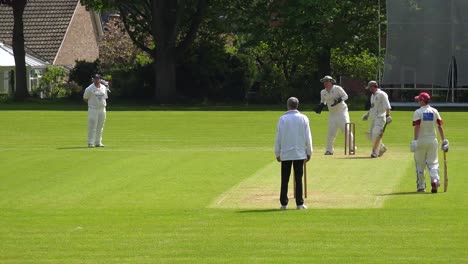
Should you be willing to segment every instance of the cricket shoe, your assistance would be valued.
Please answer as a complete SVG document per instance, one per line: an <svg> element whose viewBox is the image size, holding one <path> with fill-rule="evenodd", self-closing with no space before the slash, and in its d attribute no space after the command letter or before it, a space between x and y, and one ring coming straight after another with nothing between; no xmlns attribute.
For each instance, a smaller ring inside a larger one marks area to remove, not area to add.
<svg viewBox="0 0 468 264"><path fill-rule="evenodd" d="M424 193L425 191L425 189L421 188L416 190L418 191L416 192L420 193Z"/></svg>
<svg viewBox="0 0 468 264"><path fill-rule="evenodd" d="M101 143L100 144L96 144L96 147L105 147L105 145Z"/></svg>
<svg viewBox="0 0 468 264"><path fill-rule="evenodd" d="M385 146L384 146L380 148L378 156L380 157L387 151L387 147Z"/></svg>
<svg viewBox="0 0 468 264"><path fill-rule="evenodd" d="M323 154L326 155L333 155L333 153L329 151L327 151Z"/></svg>
<svg viewBox="0 0 468 264"><path fill-rule="evenodd" d="M304 205L299 205L296 207L298 211L299 210L303 210L307 209L307 206L303 204Z"/></svg>
<svg viewBox="0 0 468 264"><path fill-rule="evenodd" d="M373 152L370 157L372 158L376 158L379 156L374 152Z"/></svg>
<svg viewBox="0 0 468 264"><path fill-rule="evenodd" d="M88 148L93 148L96 147L92 144L88 144Z"/></svg>
<svg viewBox="0 0 468 264"><path fill-rule="evenodd" d="M286 210L287 209L287 205L281 205L280 210Z"/></svg>
<svg viewBox="0 0 468 264"><path fill-rule="evenodd" d="M431 193L437 193L438 191L439 183L437 179L434 179L431 183L432 188L431 189Z"/></svg>

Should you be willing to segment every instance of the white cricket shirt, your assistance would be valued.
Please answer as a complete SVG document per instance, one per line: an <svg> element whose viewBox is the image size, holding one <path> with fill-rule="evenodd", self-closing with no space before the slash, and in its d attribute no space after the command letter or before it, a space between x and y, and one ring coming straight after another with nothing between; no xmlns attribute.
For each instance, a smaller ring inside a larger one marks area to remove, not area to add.
<svg viewBox="0 0 468 264"><path fill-rule="evenodd" d="M429 139L433 139L437 137L436 131L435 127L443 124L441 117L437 109L433 108L429 105L425 105L427 106L422 106L414 112L413 125L420 125L418 140L424 138Z"/></svg>
<svg viewBox="0 0 468 264"><path fill-rule="evenodd" d="M329 92L325 89L321 90L321 103L322 103L326 104L330 113L335 113L347 111L347 105L345 102L348 98L347 94L342 87L337 85L333 85ZM330 106L334 103L335 100L341 98L342 100L341 102L334 106Z"/></svg>
<svg viewBox="0 0 468 264"><path fill-rule="evenodd" d="M104 85L100 85L100 88L96 87L94 83L91 84L91 85L86 88L84 93L83 98L88 100L88 107L91 108L98 109L105 108L106 106L106 100L108 97L107 93L107 89Z"/></svg>
<svg viewBox="0 0 468 264"><path fill-rule="evenodd" d="M379 89L378 88L376 92L375 93L371 95L371 107L369 111L371 118L381 117L386 115L386 111L387 109L391 109L391 107L390 103L388 99L388 95L383 91Z"/></svg>
<svg viewBox="0 0 468 264"><path fill-rule="evenodd" d="M309 119L297 110L290 110L280 117L277 128L277 132L275 142L275 155L280 157L281 161L290 160L297 160L306 159L307 155L312 155L313 148L312 147L312 138L309 125Z"/></svg>

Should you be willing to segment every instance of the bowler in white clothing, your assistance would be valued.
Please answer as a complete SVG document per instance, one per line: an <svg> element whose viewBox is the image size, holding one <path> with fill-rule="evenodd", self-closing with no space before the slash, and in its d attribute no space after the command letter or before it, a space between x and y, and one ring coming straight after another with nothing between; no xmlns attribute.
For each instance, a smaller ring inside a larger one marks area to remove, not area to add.
<svg viewBox="0 0 468 264"><path fill-rule="evenodd" d="M101 75L96 73L93 77L93 83L85 89L83 97L84 101L88 103L88 147L92 148L95 147L104 147L102 140L102 135L106 118L106 99L108 98L107 89L105 85L101 83Z"/></svg>
<svg viewBox="0 0 468 264"><path fill-rule="evenodd" d="M288 196L288 185L291 172L291 165L294 169L294 176L296 184L295 188L297 209L306 209L302 195L303 189L302 183L303 169L303 163L309 161L313 151L312 142L312 138L309 125L309 119L298 111L299 100L294 97L290 97L287 101L288 111L280 117L277 128L277 132L275 142L275 154L277 161L281 162L281 184L280 201L282 210L286 209L289 201Z"/></svg>

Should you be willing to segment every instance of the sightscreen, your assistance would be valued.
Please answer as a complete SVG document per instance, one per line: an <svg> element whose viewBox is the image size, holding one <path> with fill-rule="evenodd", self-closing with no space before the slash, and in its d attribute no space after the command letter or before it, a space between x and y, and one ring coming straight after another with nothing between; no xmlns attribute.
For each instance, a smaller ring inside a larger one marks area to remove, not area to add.
<svg viewBox="0 0 468 264"><path fill-rule="evenodd" d="M453 87L468 87L468 74L461 73L468 73L468 0L387 0L386 4L387 10L387 37L384 70L382 84L387 87Z"/></svg>

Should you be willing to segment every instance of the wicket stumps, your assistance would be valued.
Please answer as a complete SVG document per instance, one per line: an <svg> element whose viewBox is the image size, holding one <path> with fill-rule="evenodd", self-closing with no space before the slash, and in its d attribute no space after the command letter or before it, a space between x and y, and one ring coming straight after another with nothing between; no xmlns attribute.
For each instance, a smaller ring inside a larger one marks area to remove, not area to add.
<svg viewBox="0 0 468 264"><path fill-rule="evenodd" d="M346 123L345 126L345 138L344 154L347 155L355 155L355 123Z"/></svg>

